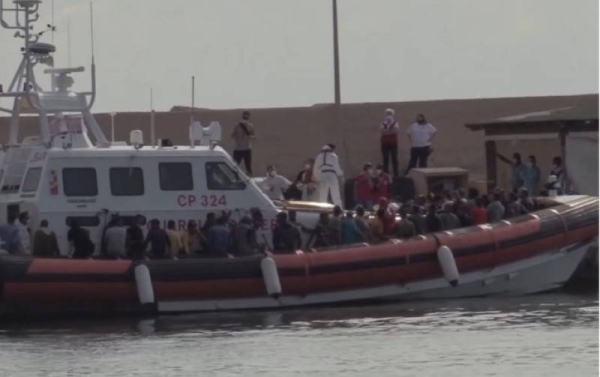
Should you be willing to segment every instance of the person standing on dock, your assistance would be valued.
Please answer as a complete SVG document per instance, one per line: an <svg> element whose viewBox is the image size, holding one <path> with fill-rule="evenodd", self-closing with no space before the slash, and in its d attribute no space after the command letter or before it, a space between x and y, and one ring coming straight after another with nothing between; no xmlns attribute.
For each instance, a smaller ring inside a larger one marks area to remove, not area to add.
<svg viewBox="0 0 600 377"><path fill-rule="evenodd" d="M252 176L252 158L251 139L255 138L255 130L254 126L250 121L250 112L245 110L242 114L242 119L235 125L231 136L234 141L233 160L239 165L244 161L246 171L249 176Z"/></svg>
<svg viewBox="0 0 600 377"><path fill-rule="evenodd" d="M397 135L400 128L398 123L395 118L395 111L391 108L386 109L384 119L380 125L380 131L381 135L380 139L383 165L383 171L387 174L389 174L389 165L390 159L392 165L394 178L398 176L398 144Z"/></svg>
<svg viewBox="0 0 600 377"><path fill-rule="evenodd" d="M537 196L540 187L541 177L541 172L539 167L535 156L531 155L528 158L527 167L525 171L524 178L525 183L524 184L525 187L532 196Z"/></svg>
<svg viewBox="0 0 600 377"><path fill-rule="evenodd" d="M319 200L321 202L327 202L330 195L334 204L343 207L340 190L339 181L343 176L343 172L340 166L339 159L335 151L335 145L331 144L327 144L321 148L320 152L316 158L313 171L313 175L318 182Z"/></svg>
<svg viewBox="0 0 600 377"><path fill-rule="evenodd" d="M410 158L408 166L405 175L413 168L417 167L422 168L426 168L428 158L431 153L431 143L437 131L435 127L426 121L424 114L418 114L416 118L416 122L409 127L407 133L411 143Z"/></svg>

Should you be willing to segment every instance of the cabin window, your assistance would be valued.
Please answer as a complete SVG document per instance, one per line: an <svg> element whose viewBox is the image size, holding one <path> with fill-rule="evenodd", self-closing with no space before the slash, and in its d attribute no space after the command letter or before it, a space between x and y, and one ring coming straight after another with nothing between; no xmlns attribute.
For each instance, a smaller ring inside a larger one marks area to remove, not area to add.
<svg viewBox="0 0 600 377"><path fill-rule="evenodd" d="M37 192L41 176L42 168L40 167L35 168L31 168L27 171L21 190L26 193L29 192Z"/></svg>
<svg viewBox="0 0 600 377"><path fill-rule="evenodd" d="M184 163L179 162L175 163L159 163L159 168L160 188L164 191L189 191L193 190L192 168L190 163Z"/></svg>
<svg viewBox="0 0 600 377"><path fill-rule="evenodd" d="M225 162L206 162L206 172L207 186L209 190L243 190L246 186L245 182L241 179L238 173Z"/></svg>
<svg viewBox="0 0 600 377"><path fill-rule="evenodd" d="M129 168L125 167L123 168L110 168L110 176L111 194L114 196L137 196L144 195L144 189L143 170L140 168Z"/></svg>
<svg viewBox="0 0 600 377"><path fill-rule="evenodd" d="M72 216L66 218L66 225L69 226L73 220L77 221L78 225L82 227L96 227L100 225L100 220L99 216Z"/></svg>
<svg viewBox="0 0 600 377"><path fill-rule="evenodd" d="M66 196L76 197L97 196L98 192L96 170L93 168L63 168L62 173L64 192Z"/></svg>

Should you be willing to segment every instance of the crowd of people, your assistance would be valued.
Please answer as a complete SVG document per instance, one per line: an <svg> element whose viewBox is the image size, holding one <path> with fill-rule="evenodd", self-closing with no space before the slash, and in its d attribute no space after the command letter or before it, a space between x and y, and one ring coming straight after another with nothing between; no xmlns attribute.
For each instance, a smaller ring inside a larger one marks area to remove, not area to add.
<svg viewBox="0 0 600 377"><path fill-rule="evenodd" d="M393 109L387 109L380 125L383 164L365 163L356 180L355 198L358 204L354 212L343 212L339 183L343 173L333 144L324 145L314 159L307 159L304 167L293 182L278 174L274 165L268 166L266 176L260 184L261 189L273 200L292 199L323 202L331 201L336 205L331 213L322 213L314 230L298 224L295 211L278 213L272 236L272 252L292 252L299 249L336 246L364 242L378 242L391 238L408 238L412 236L497 221L525 214L536 209L536 204L532 197L540 194L540 172L535 156L529 156L525 165L517 152L512 159L497 155L503 161L512 165L513 177L511 192L496 191L489 195L480 195L476 189L458 190L437 195L421 196L404 203L393 203L392 182L398 175L398 133L400 129ZM115 214L103 231L99 254L87 230L75 219L70 220L67 238L69 247L66 255L72 258L88 258L95 254L108 258L177 258L196 255L217 256L249 255L264 252L268 242L258 242L258 231L263 225L262 215L258 209L251 209L251 216L243 216L238 222L232 221L229 211L219 217L210 212L201 228L193 219L189 221L184 231L177 230L175 221L168 221L164 230L158 218L151 220L148 227L143 216L137 215L131 224L126 225L123 218ZM57 257L61 255L56 235L49 227L48 220L41 220L34 234L30 233L28 212L9 214L7 223L0 226L0 249L10 254L30 254L40 257ZM432 152L431 143L437 131L425 118L424 114L418 114L415 123L408 127L407 134L411 144L410 159L405 175L414 167L426 167L428 157ZM255 127L250 121L250 113L245 111L231 135L235 142L233 158L239 164L243 162L248 173L252 174L252 160L251 141L255 136ZM564 193L564 177L561 157L554 157L551 174L545 185L546 195L560 195ZM308 243L302 244L303 234L308 235ZM365 217L366 211L373 211L374 216ZM389 170L391 164L393 177Z"/></svg>
<svg viewBox="0 0 600 377"><path fill-rule="evenodd" d="M299 172L294 182L278 174L274 165L267 166L267 173L262 182L260 188L272 199L276 200L291 199L326 202L330 198L335 205L342 206L342 197L339 183L344 174L339 162L335 145L331 143L323 146L316 157L308 159L303 170ZM398 155L398 136L400 128L393 109L387 109L379 126L382 160L382 164L377 166L377 174L381 175L381 185L387 186L391 185L390 164L394 178L399 176ZM423 114L418 114L415 123L407 127L407 137L411 144L408 165L404 174L407 175L411 169L417 167L422 168L427 167L428 156L432 153L431 144L438 130L428 122ZM251 158L251 141L256 135L254 126L250 121L250 113L245 110L240 121L235 125L231 136L234 141L233 159L238 165L243 161L247 173L252 175Z"/></svg>
<svg viewBox="0 0 600 377"><path fill-rule="evenodd" d="M305 247L310 248L330 247L364 242L377 243L393 238L406 239L419 235L500 221L529 213L537 208L536 202L525 187L516 192L507 193L499 190L490 195L480 195L477 189L472 188L467 191L461 189L439 195L420 196L405 203L392 203L382 196L375 205L374 216L365 217L365 208L359 204L353 212L348 212L344 215L342 209L336 205L331 214L322 213L316 228L312 230L301 227L302 231L310 232L311 236Z"/></svg>

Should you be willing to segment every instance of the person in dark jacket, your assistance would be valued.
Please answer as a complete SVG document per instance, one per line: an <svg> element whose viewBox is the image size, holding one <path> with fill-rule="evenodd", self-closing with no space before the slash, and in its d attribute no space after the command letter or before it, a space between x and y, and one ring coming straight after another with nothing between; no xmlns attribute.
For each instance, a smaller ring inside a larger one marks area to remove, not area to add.
<svg viewBox="0 0 600 377"><path fill-rule="evenodd" d="M427 228L428 232L433 233L443 230L442 221L440 217L437 213L436 207L433 203L429 207L428 212L426 216L426 220Z"/></svg>
<svg viewBox="0 0 600 377"><path fill-rule="evenodd" d="M329 215L326 213L321 213L317 224L315 228L311 231L311 235L307 243L307 248L313 247L316 248L327 247L331 246L329 240L330 240L329 233Z"/></svg>
<svg viewBox="0 0 600 377"><path fill-rule="evenodd" d="M171 244L168 233L164 230L160 228L160 222L157 218L150 221L150 229L146 237L144 244L145 250L149 244L150 246L150 254L153 259L160 259L168 257L170 253Z"/></svg>
<svg viewBox="0 0 600 377"><path fill-rule="evenodd" d="M459 219L453 211L453 203L447 201L444 205L443 211L440 217L441 217L443 230L450 230L457 229L461 227L461 223Z"/></svg>
<svg viewBox="0 0 600 377"><path fill-rule="evenodd" d="M55 233L48 228L48 221L44 219L40 223L40 228L34 233L33 242L33 257L56 257L60 256L60 253L56 235Z"/></svg>
<svg viewBox="0 0 600 377"><path fill-rule="evenodd" d="M228 218L225 216L221 216L216 220L216 224L209 229L208 234L208 239L209 253L216 256L228 256L232 252L233 246L231 230L227 227Z"/></svg>
<svg viewBox="0 0 600 377"><path fill-rule="evenodd" d="M136 260L144 258L146 249L145 244L144 232L142 227L145 222L144 216L138 215L137 214L134 224L129 227L126 232L126 247L128 256L132 259Z"/></svg>
<svg viewBox="0 0 600 377"><path fill-rule="evenodd" d="M405 208L403 207L399 209L399 214L401 218L400 220L396 222L396 236L401 239L407 239L412 237L416 235L416 231L413 222L408 219L408 215Z"/></svg>
<svg viewBox="0 0 600 377"><path fill-rule="evenodd" d="M92 256L95 250L95 246L91 240L90 235L88 230L81 228L78 221L72 219L70 222L70 229L68 232L67 236L69 243L72 245L73 251L71 258L76 259L84 259L88 258Z"/></svg>
<svg viewBox="0 0 600 377"><path fill-rule="evenodd" d="M341 236L342 244L346 244L345 245L358 243L366 241L362 233L359 229L356 223L352 212L347 212L345 218L342 219L341 224Z"/></svg>
<svg viewBox="0 0 600 377"><path fill-rule="evenodd" d="M276 253L288 253L293 252L301 248L301 237L299 229L295 226L289 223L287 219L287 215L284 211L277 214L277 223L273 231L273 248Z"/></svg>

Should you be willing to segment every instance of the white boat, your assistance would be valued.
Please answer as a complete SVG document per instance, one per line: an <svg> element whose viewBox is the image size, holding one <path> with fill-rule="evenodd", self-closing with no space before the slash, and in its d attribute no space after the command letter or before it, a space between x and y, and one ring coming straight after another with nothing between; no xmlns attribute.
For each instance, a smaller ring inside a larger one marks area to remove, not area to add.
<svg viewBox="0 0 600 377"><path fill-rule="evenodd" d="M216 258L142 261L89 259L85 260L34 258L30 256L0 256L0 275L1 287L0 313L59 312L79 311L152 312L172 312L272 308L365 301L479 296L495 294L527 294L559 288L567 281L598 236L598 199L589 197L575 197L549 203L548 208L510 221L373 245L361 244L325 250L307 250L285 255L262 255L225 259ZM0 94L0 99L12 98L13 109L0 109L11 114L10 139L0 155L0 218L25 211L30 214L32 233L43 218L56 234L62 256L68 255L68 223L76 219L89 233L99 253L103 233L110 216L117 213L127 221L140 214L147 219L175 220L181 230L191 218L202 224L210 212L231 211L234 221L250 213L253 208L258 209L265 220L261 236L268 246L276 215L291 208L298 209L298 222L308 227L314 227L319 212L332 208L327 204L275 203L262 193L257 184L240 170L226 151L219 146L221 127L217 121L204 128L197 122L190 124L190 144L185 146L162 146L160 142L147 144L141 131L133 131L128 143L112 143L107 140L91 112L95 96L95 68L92 57L92 89L84 94L71 91L73 74L83 72L84 68L45 69L51 80L51 90L45 92L35 78L35 68L51 61L55 46L38 42L38 37L30 32L40 0L15 0L13 10L0 1L2 25L18 29L24 36L23 60L7 92ZM24 102L34 109L40 119L40 135L18 141L20 110ZM10 23L16 12L19 25Z"/></svg>

